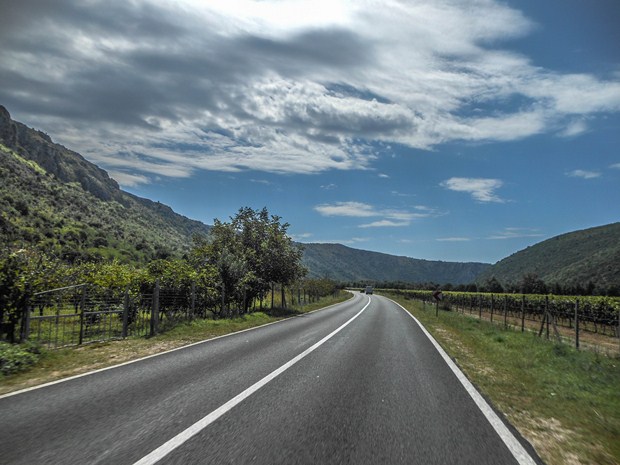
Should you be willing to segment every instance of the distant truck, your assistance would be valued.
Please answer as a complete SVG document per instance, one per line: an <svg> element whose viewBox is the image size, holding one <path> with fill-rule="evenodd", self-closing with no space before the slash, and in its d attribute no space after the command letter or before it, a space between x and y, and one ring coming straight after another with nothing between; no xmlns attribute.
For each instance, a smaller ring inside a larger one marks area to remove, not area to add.
<svg viewBox="0 0 620 465"><path fill-rule="evenodd" d="M366 286L365 289L365 294L373 294L373 287L371 286Z"/></svg>

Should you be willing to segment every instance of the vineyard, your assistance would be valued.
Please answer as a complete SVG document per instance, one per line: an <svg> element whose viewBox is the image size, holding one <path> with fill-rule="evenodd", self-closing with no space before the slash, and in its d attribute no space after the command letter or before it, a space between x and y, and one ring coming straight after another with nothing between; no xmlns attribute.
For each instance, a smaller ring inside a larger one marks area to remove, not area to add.
<svg viewBox="0 0 620 465"><path fill-rule="evenodd" d="M539 336L544 336L548 339L553 338L559 341L572 342L578 348L582 345L589 345L606 348L616 353L620 351L620 298L596 296L572 296L449 292L443 292L435 298L432 291L414 290L395 290L390 292L403 296L407 299L421 300L426 305L433 305L437 310L457 311L504 325L537 332Z"/></svg>

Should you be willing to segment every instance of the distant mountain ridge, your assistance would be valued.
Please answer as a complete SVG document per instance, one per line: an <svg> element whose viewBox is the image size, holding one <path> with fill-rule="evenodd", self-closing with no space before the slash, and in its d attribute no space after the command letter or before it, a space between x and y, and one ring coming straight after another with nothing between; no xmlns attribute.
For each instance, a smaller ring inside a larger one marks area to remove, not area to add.
<svg viewBox="0 0 620 465"><path fill-rule="evenodd" d="M479 283L494 277L502 284L517 283L526 274L534 274L548 285L558 283L564 286L580 286L585 288L590 281L599 288L615 288L620 290L620 222L559 235L526 248L507 257L485 270L478 278Z"/></svg>
<svg viewBox="0 0 620 465"><path fill-rule="evenodd" d="M340 244L304 244L304 264L309 268L311 276L332 278L340 281L357 282L393 282L424 283L431 282L439 284L466 284L471 283L483 272L491 266L490 264L471 262L467 263L424 260L350 248Z"/></svg>

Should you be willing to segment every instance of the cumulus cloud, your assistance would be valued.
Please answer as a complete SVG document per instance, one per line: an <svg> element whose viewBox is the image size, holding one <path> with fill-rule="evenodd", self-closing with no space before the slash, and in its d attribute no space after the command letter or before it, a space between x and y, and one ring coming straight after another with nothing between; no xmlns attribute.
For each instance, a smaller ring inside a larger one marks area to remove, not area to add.
<svg viewBox="0 0 620 465"><path fill-rule="evenodd" d="M470 2L425 0L414 2L388 1L317 0L265 1L235 0L191 1L153 0L119 1L24 0L5 3L0 21L0 102L23 121L40 128L102 166L139 177L156 172L162 176L187 177L199 170L225 171L256 170L278 173L313 173L370 168L378 155L376 147L396 143L425 150L450 141L508 141L543 133L575 136L587 130L583 118L620 110L620 82L616 75L607 80L588 74L561 74L533 65L528 58L510 51L510 40L528 35L534 26L520 11L492 0ZM479 189L479 201L498 201Z"/></svg>
<svg viewBox="0 0 620 465"><path fill-rule="evenodd" d="M498 189L504 184L500 179L478 178L467 178L453 177L442 182L440 185L445 188L453 191L470 193L474 199L480 202L504 202L504 200L497 196L495 192Z"/></svg>

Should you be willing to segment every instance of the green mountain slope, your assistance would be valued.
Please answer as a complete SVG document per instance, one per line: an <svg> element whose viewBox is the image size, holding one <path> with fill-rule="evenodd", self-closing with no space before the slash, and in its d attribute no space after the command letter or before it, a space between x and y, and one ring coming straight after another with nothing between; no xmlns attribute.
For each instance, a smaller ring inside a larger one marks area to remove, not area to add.
<svg viewBox="0 0 620 465"><path fill-rule="evenodd" d="M208 233L209 226L181 216L165 205L139 198L121 190L105 171L84 159L81 155L53 142L49 136L12 120L6 109L0 106L0 244L16 247L35 247L69 261L84 259L106 259L117 258L123 262L144 263L158 257L179 256L189 247L193 233ZM304 261L311 277L329 277L341 281L391 281L451 283L455 284L470 283L490 265L479 263L457 263L421 260L353 249L337 244L309 244L305 246Z"/></svg>
<svg viewBox="0 0 620 465"><path fill-rule="evenodd" d="M82 156L55 143L46 135L12 120L6 109L0 106L0 239L2 244L20 247L33 246L67 260L84 259L117 258L121 261L143 263L155 258L181 254L188 249L193 233L208 233L208 226L175 213L168 206L137 197L121 190L116 182L103 170L86 160Z"/></svg>
<svg viewBox="0 0 620 465"><path fill-rule="evenodd" d="M483 263L466 263L435 261L424 260L354 249L338 244L304 244L304 264L309 268L311 276L320 277L327 277L342 281L387 282L404 282L415 283L432 282L440 284L450 283L455 284L465 284L473 282L481 272L487 269L491 265Z"/></svg>
<svg viewBox="0 0 620 465"><path fill-rule="evenodd" d="M524 249L500 261L481 274L477 281L482 282L494 276L503 284L519 282L525 273L535 274L548 285L559 283L562 287L579 285L586 288L590 281L598 288L620 287L620 222L578 231L557 236Z"/></svg>

